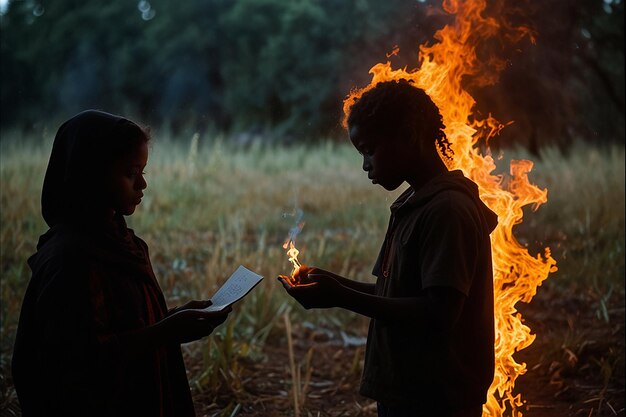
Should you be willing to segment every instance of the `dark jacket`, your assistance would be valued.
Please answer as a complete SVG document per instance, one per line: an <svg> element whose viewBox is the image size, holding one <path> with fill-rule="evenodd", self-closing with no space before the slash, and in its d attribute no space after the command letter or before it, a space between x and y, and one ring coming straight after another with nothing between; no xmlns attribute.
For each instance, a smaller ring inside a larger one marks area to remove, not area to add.
<svg viewBox="0 0 626 417"><path fill-rule="evenodd" d="M167 313L166 304L149 262L147 246L127 228L127 238L136 244L136 252L132 254L122 252L108 232L94 233L58 225L41 237L37 253L29 259L32 275L23 302L13 355L12 370L15 387L25 417L36 416L194 416L193 405L179 345L165 346L134 355L120 342L120 335L152 325L164 318Z"/></svg>
<svg viewBox="0 0 626 417"><path fill-rule="evenodd" d="M373 272L377 277L376 294L387 297L426 297L428 287L450 287L466 296L461 314L454 327L448 332L435 332L431 326L420 326L409 321L398 323L371 320L361 387L362 394L390 406L416 406L427 415L448 410L457 410L483 404L494 374L494 329L492 260L489 234L497 224L497 216L480 201L476 184L464 177L460 171L451 171L438 176L418 190L407 189L391 207L391 218L387 234Z"/></svg>

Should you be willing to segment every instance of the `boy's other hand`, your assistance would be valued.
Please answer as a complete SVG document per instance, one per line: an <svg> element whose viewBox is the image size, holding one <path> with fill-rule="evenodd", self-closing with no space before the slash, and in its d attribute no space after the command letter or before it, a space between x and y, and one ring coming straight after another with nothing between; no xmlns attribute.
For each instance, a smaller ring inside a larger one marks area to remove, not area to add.
<svg viewBox="0 0 626 417"><path fill-rule="evenodd" d="M346 279L341 276L332 272L316 267L311 267L308 272L307 278L312 281L332 279L340 283L342 279Z"/></svg>
<svg viewBox="0 0 626 417"><path fill-rule="evenodd" d="M290 296L296 299L305 309L318 308L326 308L335 307L341 291L342 286L338 281L333 278L333 274L318 268L311 268L308 274L307 284L298 285L292 285L287 276L279 276L278 279Z"/></svg>

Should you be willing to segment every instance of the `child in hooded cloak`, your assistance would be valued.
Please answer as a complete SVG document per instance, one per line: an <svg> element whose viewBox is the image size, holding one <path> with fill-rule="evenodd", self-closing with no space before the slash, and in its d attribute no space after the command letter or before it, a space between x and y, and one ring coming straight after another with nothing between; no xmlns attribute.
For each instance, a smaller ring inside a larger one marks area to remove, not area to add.
<svg viewBox="0 0 626 417"><path fill-rule="evenodd" d="M210 313L202 311L211 301L193 301L169 311L150 263L147 245L126 226L124 216L133 213L147 185L142 172L147 162L149 137L145 130L125 118L98 111L88 110L75 116L60 127L55 138L43 185L42 198L42 215L50 229L38 240L37 251L28 261L32 274L22 305L12 361L13 379L24 416L107 416L185 417L195 415L180 345L207 335L226 318L229 311Z"/></svg>

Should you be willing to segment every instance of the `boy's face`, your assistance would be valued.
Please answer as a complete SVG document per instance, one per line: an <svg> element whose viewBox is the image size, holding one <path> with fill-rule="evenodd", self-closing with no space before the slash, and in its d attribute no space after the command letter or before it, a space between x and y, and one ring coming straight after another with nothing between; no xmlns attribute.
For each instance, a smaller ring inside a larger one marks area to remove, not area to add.
<svg viewBox="0 0 626 417"><path fill-rule="evenodd" d="M414 151L408 142L391 137L385 137L381 135L371 133L362 128L358 125L353 125L349 127L349 136L352 143L357 150L363 157L363 170L368 173L368 178L372 180L372 183L380 185L387 190L392 191L399 187L407 178L408 173L407 168L412 164L412 154Z"/></svg>
<svg viewBox="0 0 626 417"><path fill-rule="evenodd" d="M115 212L125 215L130 215L134 213L136 206L140 203L143 196L143 190L148 186L145 180L143 170L147 164L148 156L148 147L146 143L142 143L132 152L124 156L113 165L110 175L106 180L109 193L108 203Z"/></svg>

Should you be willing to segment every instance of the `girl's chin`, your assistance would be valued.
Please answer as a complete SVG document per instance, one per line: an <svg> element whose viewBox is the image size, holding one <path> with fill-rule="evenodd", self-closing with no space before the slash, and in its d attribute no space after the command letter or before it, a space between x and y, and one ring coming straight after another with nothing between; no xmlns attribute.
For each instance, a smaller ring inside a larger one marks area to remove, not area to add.
<svg viewBox="0 0 626 417"><path fill-rule="evenodd" d="M127 216L132 215L135 211L137 206L135 205L134 205L121 210L120 209L120 213L125 216Z"/></svg>

